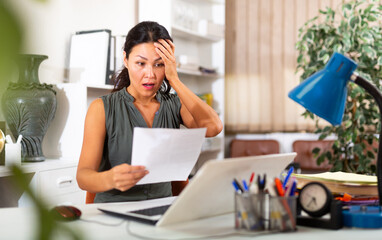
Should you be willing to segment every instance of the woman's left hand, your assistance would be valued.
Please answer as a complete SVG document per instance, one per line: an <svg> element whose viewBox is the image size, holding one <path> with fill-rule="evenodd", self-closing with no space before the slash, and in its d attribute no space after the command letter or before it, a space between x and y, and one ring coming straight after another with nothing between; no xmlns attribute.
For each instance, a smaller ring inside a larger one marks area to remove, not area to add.
<svg viewBox="0 0 382 240"><path fill-rule="evenodd" d="M170 83L170 85L172 80L178 78L177 72L177 68L176 59L174 54L175 50L175 45L169 39L163 40L165 39L159 39L157 43L156 41L154 44L156 52L158 53L164 62L165 68L165 74L167 79L168 79Z"/></svg>

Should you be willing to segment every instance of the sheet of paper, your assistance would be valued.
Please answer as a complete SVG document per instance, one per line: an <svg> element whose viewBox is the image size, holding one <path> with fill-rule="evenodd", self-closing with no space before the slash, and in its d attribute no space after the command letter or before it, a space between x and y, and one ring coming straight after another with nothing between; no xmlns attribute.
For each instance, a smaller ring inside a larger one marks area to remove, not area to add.
<svg viewBox="0 0 382 240"><path fill-rule="evenodd" d="M206 128L190 129L175 129L153 128L134 128L133 144L131 165L143 165L149 170L149 174L139 181L138 184L143 184L163 182L174 181L185 181L193 168L199 156L204 139L205 138Z"/></svg>

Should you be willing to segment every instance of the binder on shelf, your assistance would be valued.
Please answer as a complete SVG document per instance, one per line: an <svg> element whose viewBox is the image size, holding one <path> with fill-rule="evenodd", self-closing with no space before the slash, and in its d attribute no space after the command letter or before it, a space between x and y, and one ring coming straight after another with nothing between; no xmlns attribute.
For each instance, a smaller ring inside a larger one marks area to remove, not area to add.
<svg viewBox="0 0 382 240"><path fill-rule="evenodd" d="M124 46L126 35L116 35L115 38L115 71L118 72L124 67L123 56Z"/></svg>
<svg viewBox="0 0 382 240"><path fill-rule="evenodd" d="M110 84L110 79L112 72L110 67L111 49L111 30L105 29L100 30L82 31L76 32L71 38L70 56L69 65L69 82L81 82L85 84L99 85Z"/></svg>

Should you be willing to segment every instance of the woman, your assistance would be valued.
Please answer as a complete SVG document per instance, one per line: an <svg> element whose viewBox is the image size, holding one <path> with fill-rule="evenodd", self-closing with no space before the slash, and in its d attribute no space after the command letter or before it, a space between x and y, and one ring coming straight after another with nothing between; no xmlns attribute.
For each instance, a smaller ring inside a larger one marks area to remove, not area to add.
<svg viewBox="0 0 382 240"><path fill-rule="evenodd" d="M176 63L174 53L175 47L166 29L157 23L153 22L141 22L129 31L124 47L124 68L116 79L114 89L112 93L95 100L89 107L85 122L84 139L77 171L77 180L80 187L84 190L96 193L95 202L133 201L171 196L171 183L161 183L141 185L135 184L148 173L144 166L131 166L133 127L179 128L181 123L189 128L207 128L206 137L216 136L222 129L222 123L215 111L192 92L180 81L176 69ZM171 86L177 94L169 94Z"/></svg>

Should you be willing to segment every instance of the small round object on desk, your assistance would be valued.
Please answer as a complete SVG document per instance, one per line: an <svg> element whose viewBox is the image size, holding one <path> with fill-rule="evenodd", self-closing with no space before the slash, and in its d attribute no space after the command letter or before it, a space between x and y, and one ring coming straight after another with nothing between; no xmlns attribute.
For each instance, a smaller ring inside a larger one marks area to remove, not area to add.
<svg viewBox="0 0 382 240"><path fill-rule="evenodd" d="M298 201L303 211L305 211L309 216L316 217L320 217L326 214L330 211L330 205L333 198L332 194L328 188L323 184L319 182L310 182L303 187L300 191Z"/></svg>
<svg viewBox="0 0 382 240"><path fill-rule="evenodd" d="M79 209L73 206L63 205L59 206L57 206L51 209L51 212L53 216L56 220L65 221L71 221L79 219L82 213L81 212Z"/></svg>

